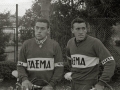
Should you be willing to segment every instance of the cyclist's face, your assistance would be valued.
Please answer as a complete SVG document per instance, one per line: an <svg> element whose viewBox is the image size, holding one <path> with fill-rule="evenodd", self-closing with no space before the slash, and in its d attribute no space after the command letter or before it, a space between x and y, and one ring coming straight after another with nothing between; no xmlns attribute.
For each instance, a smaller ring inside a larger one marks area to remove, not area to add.
<svg viewBox="0 0 120 90"><path fill-rule="evenodd" d="M44 39L48 34L49 32L49 28L47 27L47 23L41 22L37 22L35 25L35 37L40 40Z"/></svg>
<svg viewBox="0 0 120 90"><path fill-rule="evenodd" d="M84 40L84 39L86 36L87 31L86 24L84 23L75 23L73 25L72 32L75 36L77 41L78 40Z"/></svg>

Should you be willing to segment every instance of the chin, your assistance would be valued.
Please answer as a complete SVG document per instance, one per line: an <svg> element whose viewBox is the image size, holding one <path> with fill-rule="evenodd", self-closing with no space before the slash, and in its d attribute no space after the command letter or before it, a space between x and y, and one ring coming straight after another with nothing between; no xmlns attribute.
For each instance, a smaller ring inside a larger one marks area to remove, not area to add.
<svg viewBox="0 0 120 90"><path fill-rule="evenodd" d="M41 40L43 38L37 37L35 37L39 40Z"/></svg>
<svg viewBox="0 0 120 90"><path fill-rule="evenodd" d="M83 38L79 38L80 39L77 39L81 41L85 39Z"/></svg>

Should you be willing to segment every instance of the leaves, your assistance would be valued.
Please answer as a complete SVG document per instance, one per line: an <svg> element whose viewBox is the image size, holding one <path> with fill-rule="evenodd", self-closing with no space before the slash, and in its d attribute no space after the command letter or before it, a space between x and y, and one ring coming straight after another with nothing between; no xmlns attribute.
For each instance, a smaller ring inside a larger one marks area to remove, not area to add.
<svg viewBox="0 0 120 90"><path fill-rule="evenodd" d="M3 32L3 26L11 26L12 24L9 19L10 15L10 12L6 12L8 13L0 13L0 22L1 20L0 25L0 61L4 61L6 56L4 53L5 52L5 48L7 44L7 43L9 40L9 35L8 35L4 33Z"/></svg>

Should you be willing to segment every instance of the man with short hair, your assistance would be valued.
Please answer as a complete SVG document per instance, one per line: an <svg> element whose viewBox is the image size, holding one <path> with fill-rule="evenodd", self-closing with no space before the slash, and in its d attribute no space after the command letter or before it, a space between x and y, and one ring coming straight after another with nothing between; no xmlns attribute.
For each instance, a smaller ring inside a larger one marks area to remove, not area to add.
<svg viewBox="0 0 120 90"><path fill-rule="evenodd" d="M42 90L53 90L56 84L61 80L63 73L63 64L62 53L59 44L55 41L47 37L50 31L49 28L49 24L48 20L44 19L38 19L35 23L35 37L31 39L27 40L24 42L20 51L18 65L17 64L18 75L19 77L22 82L22 86L26 87L28 89L32 89L32 85L31 80L35 79L33 78L42 79L48 82L49 83L48 85L43 87Z"/></svg>
<svg viewBox="0 0 120 90"><path fill-rule="evenodd" d="M64 77L68 80L72 80L72 89L70 90L88 90L92 89L93 85L97 90L103 90L105 85L109 85L107 83L109 82L111 77L113 76L115 67L115 63L114 59L111 55L110 53L105 47L99 39L92 37L88 35L87 34L87 24L83 19L77 18L73 20L71 24L71 30L75 37L74 37L68 41L67 46L67 57L71 63L72 69L71 67L71 72L66 73ZM101 64L105 67L104 68L103 72L98 81L99 67L99 63L103 63Z"/></svg>

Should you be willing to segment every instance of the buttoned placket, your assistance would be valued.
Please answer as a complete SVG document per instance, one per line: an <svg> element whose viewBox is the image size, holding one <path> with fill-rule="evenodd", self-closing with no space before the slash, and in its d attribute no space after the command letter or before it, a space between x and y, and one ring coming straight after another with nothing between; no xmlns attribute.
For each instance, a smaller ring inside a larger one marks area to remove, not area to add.
<svg viewBox="0 0 120 90"><path fill-rule="evenodd" d="M39 42L39 40L35 38L36 42L39 46L41 49L43 44L46 40L47 38L47 36L44 40L40 40Z"/></svg>

